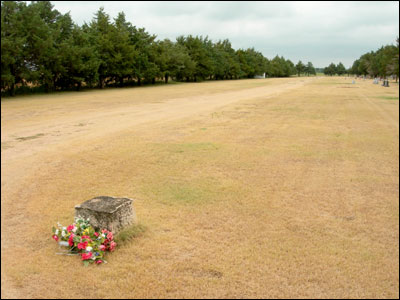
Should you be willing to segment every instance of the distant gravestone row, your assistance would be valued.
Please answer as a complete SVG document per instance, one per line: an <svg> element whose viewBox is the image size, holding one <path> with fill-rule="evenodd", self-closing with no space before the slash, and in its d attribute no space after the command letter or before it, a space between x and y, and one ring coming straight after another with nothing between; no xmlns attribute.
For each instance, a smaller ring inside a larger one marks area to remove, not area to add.
<svg viewBox="0 0 400 300"><path fill-rule="evenodd" d="M389 80L387 79L382 79L384 80L377 78L375 78L373 82L373 84L379 84L379 81L382 81L382 86L387 87L389 87Z"/></svg>

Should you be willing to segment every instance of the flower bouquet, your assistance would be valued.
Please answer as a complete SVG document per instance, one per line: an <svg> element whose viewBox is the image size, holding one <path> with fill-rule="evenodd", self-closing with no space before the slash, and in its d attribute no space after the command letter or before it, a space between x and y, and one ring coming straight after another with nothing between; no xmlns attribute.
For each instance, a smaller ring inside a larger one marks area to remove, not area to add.
<svg viewBox="0 0 400 300"><path fill-rule="evenodd" d="M82 218L76 218L74 223L66 227L64 227L58 223L58 228L53 227L52 229L53 233L52 238L61 245L69 247L69 252L75 254L80 254L84 265L87 266L92 263L98 264L105 263L104 257L105 251L113 252L117 244L114 241L113 233L104 228L100 231L96 231L89 223L89 219L86 220Z"/></svg>

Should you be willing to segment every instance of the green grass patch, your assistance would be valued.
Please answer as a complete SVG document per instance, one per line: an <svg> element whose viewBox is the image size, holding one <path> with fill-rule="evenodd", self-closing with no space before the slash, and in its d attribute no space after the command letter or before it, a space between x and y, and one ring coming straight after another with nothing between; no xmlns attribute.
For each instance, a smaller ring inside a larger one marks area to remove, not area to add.
<svg viewBox="0 0 400 300"><path fill-rule="evenodd" d="M135 224L128 226L118 233L115 238L116 243L120 246L126 243L135 238L142 236L147 229L147 227L141 224Z"/></svg>
<svg viewBox="0 0 400 300"><path fill-rule="evenodd" d="M160 186L157 192L159 199L165 204L182 204L186 205L199 204L207 202L212 197L212 193L211 189L204 184L187 183L181 182L183 183L168 183Z"/></svg>
<svg viewBox="0 0 400 300"><path fill-rule="evenodd" d="M158 179L156 185L154 182L148 185L143 187L143 191L147 196L149 198L164 205L171 206L180 205L186 206L201 205L209 203L215 200L220 193L223 192L223 187L216 180L212 180L208 178L195 178L189 179L183 176L181 178L171 179L173 178Z"/></svg>
<svg viewBox="0 0 400 300"><path fill-rule="evenodd" d="M375 97L379 99L390 100L397 100L398 102L399 98L400 97L386 96L377 96L379 97Z"/></svg>

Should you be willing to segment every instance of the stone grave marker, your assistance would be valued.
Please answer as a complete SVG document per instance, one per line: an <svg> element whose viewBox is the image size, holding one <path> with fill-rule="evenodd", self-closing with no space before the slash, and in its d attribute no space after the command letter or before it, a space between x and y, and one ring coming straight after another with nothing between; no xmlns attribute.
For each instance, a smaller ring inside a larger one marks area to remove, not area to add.
<svg viewBox="0 0 400 300"><path fill-rule="evenodd" d="M86 219L90 218L90 223L96 230L101 229L106 229L111 231L116 235L120 230L136 221L136 214L132 205L134 200L127 198L115 198L107 196L100 196L86 201L79 205L75 205L75 217L81 217Z"/></svg>

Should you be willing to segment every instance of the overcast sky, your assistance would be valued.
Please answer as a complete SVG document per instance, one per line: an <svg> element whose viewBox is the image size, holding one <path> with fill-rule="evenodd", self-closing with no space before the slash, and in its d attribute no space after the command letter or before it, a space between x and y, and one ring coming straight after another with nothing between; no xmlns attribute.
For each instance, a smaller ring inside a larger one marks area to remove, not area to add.
<svg viewBox="0 0 400 300"><path fill-rule="evenodd" d="M63 13L70 12L73 20L79 25L91 21L96 12L102 5L113 20L119 12L124 11L127 20L137 27L144 27L149 33L157 35L158 39L168 38L174 40L180 35L199 35L208 36L212 41L228 38L231 42L234 49L253 47L269 59L278 54L297 63L299 59L305 62L311 61L315 67L324 67L332 63L342 62L347 68L361 55L372 50L376 50L383 45L394 44L399 34L399 3L395 1L329 2L228 2L223 2L139 1L135 2L113 1L52 1L54 8Z"/></svg>

